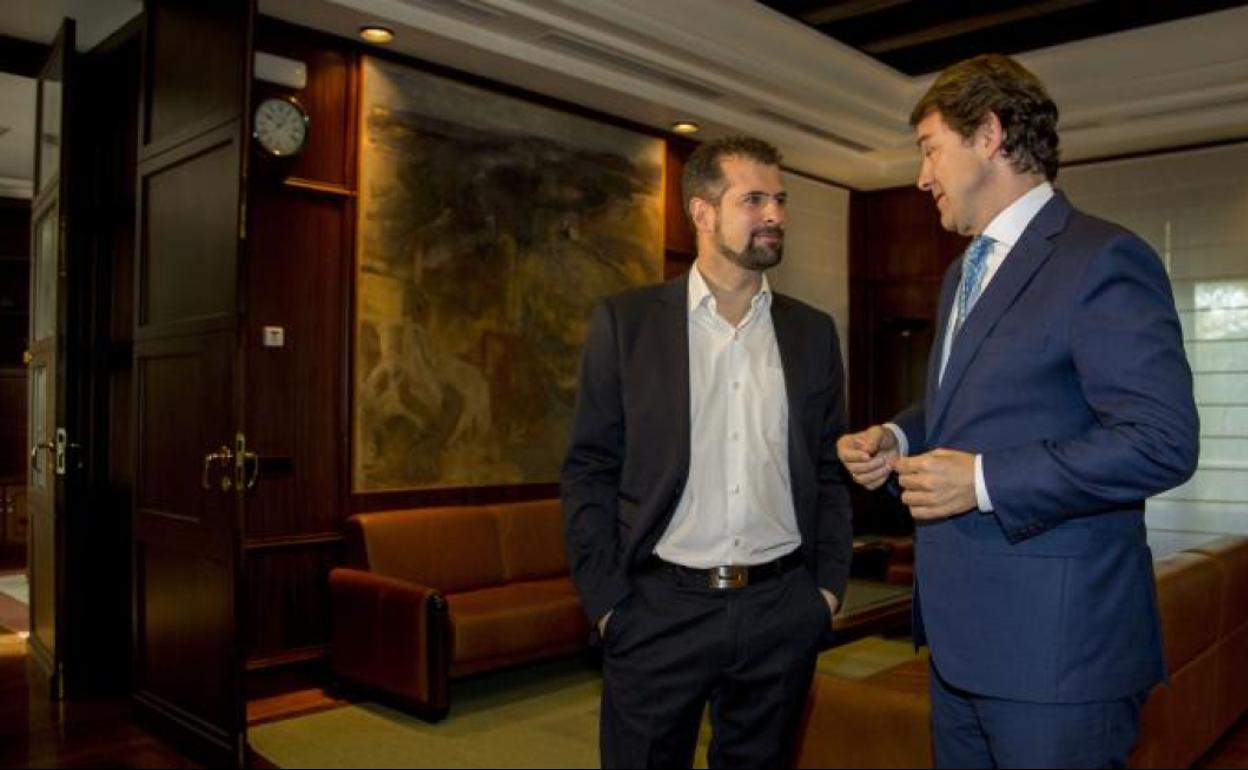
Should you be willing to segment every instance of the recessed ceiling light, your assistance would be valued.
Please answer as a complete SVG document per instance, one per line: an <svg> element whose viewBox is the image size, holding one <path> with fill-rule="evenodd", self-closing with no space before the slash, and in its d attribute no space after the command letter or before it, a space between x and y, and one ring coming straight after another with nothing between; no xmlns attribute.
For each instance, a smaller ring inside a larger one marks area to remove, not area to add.
<svg viewBox="0 0 1248 770"><path fill-rule="evenodd" d="M359 33L361 38L368 42L378 44L385 44L391 42L394 38L394 33L391 29L377 25L368 25L360 28Z"/></svg>
<svg viewBox="0 0 1248 770"><path fill-rule="evenodd" d="M683 120L681 121L677 121L671 124L671 130L676 133L683 134L692 134L697 132L700 130L700 126L696 122Z"/></svg>

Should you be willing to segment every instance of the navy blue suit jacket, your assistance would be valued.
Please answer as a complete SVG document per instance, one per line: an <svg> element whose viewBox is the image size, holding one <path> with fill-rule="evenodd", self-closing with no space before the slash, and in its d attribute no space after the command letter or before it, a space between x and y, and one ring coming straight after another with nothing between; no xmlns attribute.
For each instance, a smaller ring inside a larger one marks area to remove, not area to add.
<svg viewBox="0 0 1248 770"><path fill-rule="evenodd" d="M1165 677L1152 565L1143 519L1145 498L1187 481L1198 462L1199 428L1188 364L1169 280L1158 257L1142 240L1118 226L1078 212L1059 192L1033 219L977 302L952 347L942 383L937 383L943 337L960 274L960 259L946 273L925 401L896 417L914 455L940 447L982 454L985 480L993 508L916 526L916 639L928 642L936 669L947 682L974 694L1042 704L1115 699L1145 690Z"/></svg>

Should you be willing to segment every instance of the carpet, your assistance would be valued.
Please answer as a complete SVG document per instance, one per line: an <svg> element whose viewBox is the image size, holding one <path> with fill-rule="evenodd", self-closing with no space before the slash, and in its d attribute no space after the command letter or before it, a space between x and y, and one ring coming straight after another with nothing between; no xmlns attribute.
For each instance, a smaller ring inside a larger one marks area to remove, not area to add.
<svg viewBox="0 0 1248 770"><path fill-rule="evenodd" d="M566 768L598 766L598 726L601 680L598 672L579 659L545 663L456 682L450 716L435 725L376 703L359 703L253 727L248 731L251 748L280 768L457 768L488 767L511 768ZM872 637L829 650L820 656L818 670L849 678L860 678L914 656L910 640ZM704 721L694 767L705 768L709 732Z"/></svg>

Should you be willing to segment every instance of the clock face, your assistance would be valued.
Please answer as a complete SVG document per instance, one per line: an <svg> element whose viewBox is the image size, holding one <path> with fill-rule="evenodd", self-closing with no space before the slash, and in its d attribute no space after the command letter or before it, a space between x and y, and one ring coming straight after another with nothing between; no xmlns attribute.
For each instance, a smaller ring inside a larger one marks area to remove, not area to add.
<svg viewBox="0 0 1248 770"><path fill-rule="evenodd" d="M268 98L260 103L255 112L253 124L253 135L263 149L274 156L285 157L298 153L306 143L308 128L308 118L300 106L292 100L277 98Z"/></svg>

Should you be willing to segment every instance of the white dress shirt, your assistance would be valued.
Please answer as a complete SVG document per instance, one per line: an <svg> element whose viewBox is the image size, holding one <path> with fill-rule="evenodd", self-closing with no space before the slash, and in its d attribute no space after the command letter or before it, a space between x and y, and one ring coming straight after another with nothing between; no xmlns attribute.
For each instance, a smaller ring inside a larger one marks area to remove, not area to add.
<svg viewBox="0 0 1248 770"><path fill-rule="evenodd" d="M1043 207L1054 196L1054 189L1047 180L1033 188L1016 200L994 218L983 231L982 235L992 238L994 242L987 258L979 296L982 297L996 273L1027 227ZM982 454L975 456L975 475L977 506L983 512L992 512L994 508L986 486L983 470ZM955 312L950 312L943 337L939 375L942 381L951 350L954 336ZM887 427L896 435L902 456L908 454L908 441L899 426L889 423Z"/></svg>
<svg viewBox="0 0 1248 770"><path fill-rule="evenodd" d="M735 327L718 314L716 300L696 267L691 268L688 285L688 321L691 443L689 476L672 519L654 551L664 561L695 568L766 563L797 549L801 542L791 490L788 448L789 414L784 375L771 314L772 293L765 276L746 316Z"/></svg>

